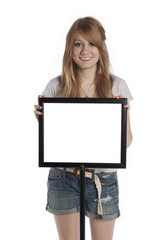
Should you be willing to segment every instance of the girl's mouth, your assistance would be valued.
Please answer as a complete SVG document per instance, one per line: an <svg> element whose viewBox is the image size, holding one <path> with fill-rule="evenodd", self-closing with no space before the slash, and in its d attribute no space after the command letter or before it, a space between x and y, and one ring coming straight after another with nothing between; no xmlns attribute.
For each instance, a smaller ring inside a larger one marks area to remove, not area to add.
<svg viewBox="0 0 160 240"><path fill-rule="evenodd" d="M79 56L80 60L85 61L89 61L93 58L91 57L80 57Z"/></svg>

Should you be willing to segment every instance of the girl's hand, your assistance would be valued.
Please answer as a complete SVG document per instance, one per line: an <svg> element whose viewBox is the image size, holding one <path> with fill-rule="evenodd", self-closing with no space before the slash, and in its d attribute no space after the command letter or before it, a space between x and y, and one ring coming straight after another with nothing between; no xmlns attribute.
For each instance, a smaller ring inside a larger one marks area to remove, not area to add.
<svg viewBox="0 0 160 240"><path fill-rule="evenodd" d="M39 115L40 115L44 114L38 110L42 109L43 108L39 105L34 105L35 110L34 111L35 117L36 115L37 120L39 120ZM39 94L38 99L41 98L45 97L46 96L40 95Z"/></svg>
<svg viewBox="0 0 160 240"><path fill-rule="evenodd" d="M132 131L131 130L130 119L130 115L128 110L127 112L127 146L128 148L131 144L133 139ZM127 104L123 106L128 109L129 110L130 110L130 106L131 105ZM118 99L123 98L125 97L121 96L115 96L114 98Z"/></svg>
<svg viewBox="0 0 160 240"><path fill-rule="evenodd" d="M130 110L130 106L131 105L127 104L123 106L126 108L128 109L126 110ZM115 96L112 98L120 99L121 98L125 98L122 96Z"/></svg>

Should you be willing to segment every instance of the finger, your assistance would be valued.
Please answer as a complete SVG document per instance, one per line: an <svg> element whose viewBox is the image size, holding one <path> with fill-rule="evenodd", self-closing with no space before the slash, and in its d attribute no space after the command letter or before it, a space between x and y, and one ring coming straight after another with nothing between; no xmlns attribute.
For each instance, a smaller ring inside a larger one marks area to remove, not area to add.
<svg viewBox="0 0 160 240"><path fill-rule="evenodd" d="M43 115L43 113L39 111L35 110L34 109L34 114L37 115Z"/></svg>
<svg viewBox="0 0 160 240"><path fill-rule="evenodd" d="M42 109L42 106L38 105L34 105L34 107L36 110L41 109Z"/></svg>
<svg viewBox="0 0 160 240"><path fill-rule="evenodd" d="M47 96L43 95L38 95L39 98L45 98Z"/></svg>
<svg viewBox="0 0 160 240"><path fill-rule="evenodd" d="M121 95L119 96L115 96L114 98L118 99L123 98L125 97Z"/></svg>
<svg viewBox="0 0 160 240"><path fill-rule="evenodd" d="M38 95L38 100L39 102L39 98L45 98L47 96L43 95Z"/></svg>
<svg viewBox="0 0 160 240"><path fill-rule="evenodd" d="M129 110L130 110L130 105L128 104L123 106Z"/></svg>
<svg viewBox="0 0 160 240"><path fill-rule="evenodd" d="M38 98L45 98L47 96L43 95L38 95Z"/></svg>
<svg viewBox="0 0 160 240"><path fill-rule="evenodd" d="M121 95L117 97L119 98L120 99L124 98L125 97Z"/></svg>

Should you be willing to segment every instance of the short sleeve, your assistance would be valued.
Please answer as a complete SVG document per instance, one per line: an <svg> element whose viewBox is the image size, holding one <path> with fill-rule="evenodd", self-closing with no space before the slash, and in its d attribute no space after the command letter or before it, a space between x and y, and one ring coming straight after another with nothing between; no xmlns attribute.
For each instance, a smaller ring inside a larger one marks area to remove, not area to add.
<svg viewBox="0 0 160 240"><path fill-rule="evenodd" d="M51 79L47 85L42 93L42 95L46 96L47 97L57 97L59 89L59 80L58 78L54 78L52 79Z"/></svg>
<svg viewBox="0 0 160 240"><path fill-rule="evenodd" d="M115 77L115 79L113 85L112 91L114 96L120 96L120 95L128 99L128 101L129 103L132 99L133 101L133 98L130 90L125 80L122 79L118 77Z"/></svg>

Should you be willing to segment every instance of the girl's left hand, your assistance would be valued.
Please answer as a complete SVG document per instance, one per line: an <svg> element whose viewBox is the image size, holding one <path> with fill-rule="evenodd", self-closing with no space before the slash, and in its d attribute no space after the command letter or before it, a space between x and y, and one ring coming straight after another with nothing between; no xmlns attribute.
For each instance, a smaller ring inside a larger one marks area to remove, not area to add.
<svg viewBox="0 0 160 240"><path fill-rule="evenodd" d="M131 112L127 111L127 146L128 148L131 144L133 138L130 124L130 113ZM128 109L126 110L130 110L130 106L131 105L127 104L123 106L126 108ZM114 98L118 99L123 98L125 97L121 96L115 96Z"/></svg>
<svg viewBox="0 0 160 240"><path fill-rule="evenodd" d="M126 110L130 110L130 106L131 105L127 104L123 106L126 108L128 109ZM120 95L121 96L115 96L112 98L121 99L119 98L124 98L124 97Z"/></svg>

